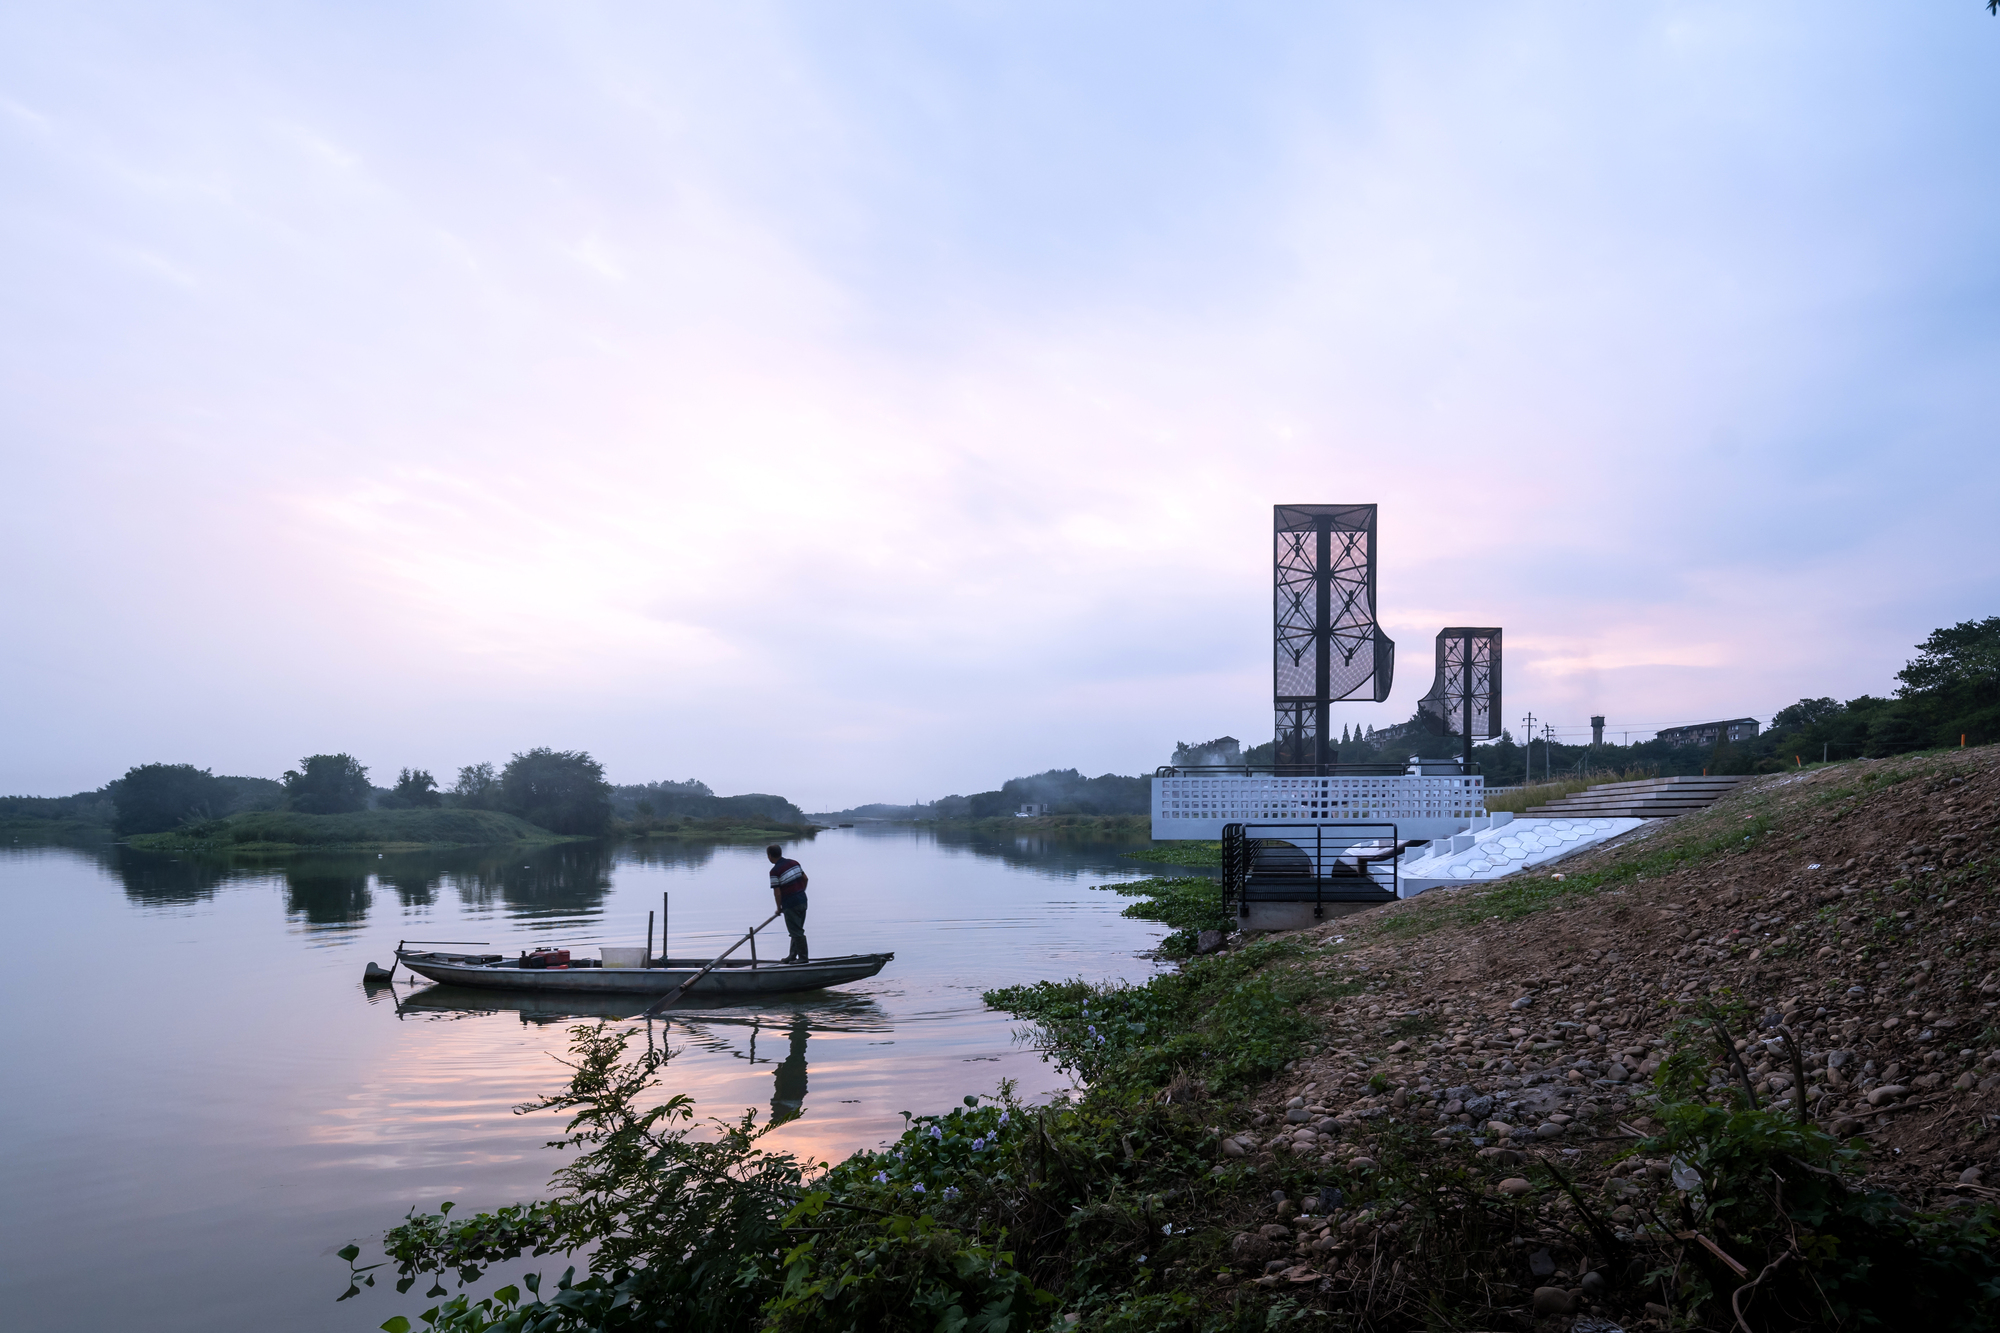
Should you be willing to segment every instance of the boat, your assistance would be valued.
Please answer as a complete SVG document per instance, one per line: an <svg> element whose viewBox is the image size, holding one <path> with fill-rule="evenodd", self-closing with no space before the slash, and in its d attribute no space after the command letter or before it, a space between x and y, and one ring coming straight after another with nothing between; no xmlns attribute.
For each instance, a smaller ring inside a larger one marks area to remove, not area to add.
<svg viewBox="0 0 2000 1333"><path fill-rule="evenodd" d="M717 964L710 959L654 959L649 967L603 967L595 964L551 968L522 966L523 961L496 954L457 954L399 949L395 957L410 971L442 984L474 988L605 996L659 996L674 990L707 967L713 967L688 990L689 997L709 999L804 992L847 984L875 976L896 956L892 953L839 956L798 963L728 959Z"/></svg>

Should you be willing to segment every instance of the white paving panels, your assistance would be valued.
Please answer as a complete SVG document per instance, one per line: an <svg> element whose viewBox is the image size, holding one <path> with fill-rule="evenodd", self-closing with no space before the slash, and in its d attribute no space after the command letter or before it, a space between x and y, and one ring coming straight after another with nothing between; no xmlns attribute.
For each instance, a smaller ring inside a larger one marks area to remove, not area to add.
<svg viewBox="0 0 2000 1333"><path fill-rule="evenodd" d="M1406 855L1399 867L1399 896L1407 898L1436 887L1457 887L1496 880L1527 867L1544 864L1639 827L1646 820L1629 817L1530 819L1505 820L1497 815L1490 820L1473 820L1471 831L1431 843Z"/></svg>

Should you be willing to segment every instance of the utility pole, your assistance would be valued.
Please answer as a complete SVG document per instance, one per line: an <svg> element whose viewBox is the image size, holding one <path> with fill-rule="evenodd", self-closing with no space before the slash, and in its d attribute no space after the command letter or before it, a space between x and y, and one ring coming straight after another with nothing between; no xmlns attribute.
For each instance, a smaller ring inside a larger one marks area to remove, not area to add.
<svg viewBox="0 0 2000 1333"><path fill-rule="evenodd" d="M1551 725L1545 723L1543 729L1545 752L1545 780L1552 781L1552 761L1553 729Z"/></svg>
<svg viewBox="0 0 2000 1333"><path fill-rule="evenodd" d="M1531 711L1524 716L1524 786L1532 782L1532 746L1536 719Z"/></svg>

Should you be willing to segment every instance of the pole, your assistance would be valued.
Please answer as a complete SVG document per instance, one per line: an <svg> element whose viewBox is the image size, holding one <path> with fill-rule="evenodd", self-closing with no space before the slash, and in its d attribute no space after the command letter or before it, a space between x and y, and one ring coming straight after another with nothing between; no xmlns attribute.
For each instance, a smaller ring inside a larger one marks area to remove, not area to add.
<svg viewBox="0 0 2000 1333"><path fill-rule="evenodd" d="M1534 737L1534 725L1536 720L1531 710L1524 716L1524 785L1532 784L1532 745Z"/></svg>
<svg viewBox="0 0 2000 1333"><path fill-rule="evenodd" d="M1470 774L1473 746L1472 723L1474 681L1473 650L1473 637L1469 634L1463 638L1462 668L1463 692L1463 755L1462 768L1465 773Z"/></svg>
<svg viewBox="0 0 2000 1333"><path fill-rule="evenodd" d="M654 914L649 910L648 917L645 950L645 967L652 967L652 949L654 922Z"/></svg>
<svg viewBox="0 0 2000 1333"><path fill-rule="evenodd" d="M670 951L668 944L670 920L670 892L663 892L663 897L661 927L661 950L662 966L666 966Z"/></svg>
<svg viewBox="0 0 2000 1333"><path fill-rule="evenodd" d="M1322 514L1316 517L1315 620L1315 775L1325 776L1328 761L1330 715L1330 688L1331 620L1332 616L1330 576L1332 515Z"/></svg>
<svg viewBox="0 0 2000 1333"><path fill-rule="evenodd" d="M754 937L756 932L777 919L783 913L781 908L752 928L721 954L679 986L643 1011L644 1017L655 1017L684 997L694 984L722 963L735 950Z"/></svg>

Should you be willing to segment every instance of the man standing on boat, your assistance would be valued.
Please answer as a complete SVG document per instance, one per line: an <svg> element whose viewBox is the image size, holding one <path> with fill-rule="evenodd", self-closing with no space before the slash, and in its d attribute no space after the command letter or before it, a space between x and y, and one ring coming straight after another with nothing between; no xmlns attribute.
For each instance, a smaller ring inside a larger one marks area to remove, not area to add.
<svg viewBox="0 0 2000 1333"><path fill-rule="evenodd" d="M804 930L807 908L807 877L798 861L784 857L780 845L769 845L766 851L771 863L770 879L775 905L782 911L792 948L784 962L809 962L808 945Z"/></svg>

